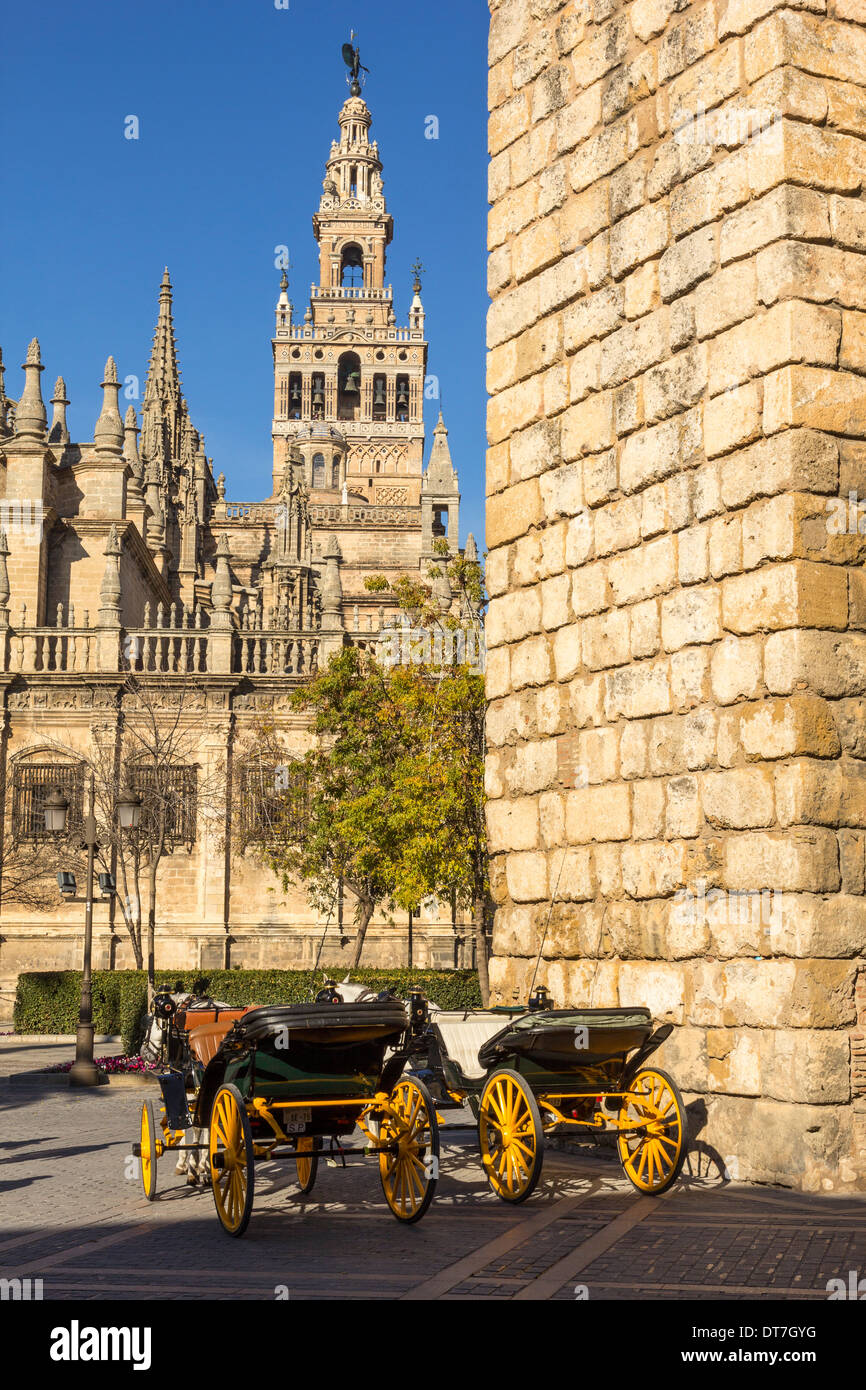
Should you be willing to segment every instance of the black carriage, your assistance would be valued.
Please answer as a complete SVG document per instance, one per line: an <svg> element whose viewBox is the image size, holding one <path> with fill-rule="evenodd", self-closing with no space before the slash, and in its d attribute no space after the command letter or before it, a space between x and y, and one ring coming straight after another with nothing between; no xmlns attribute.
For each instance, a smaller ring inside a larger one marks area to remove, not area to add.
<svg viewBox="0 0 866 1390"><path fill-rule="evenodd" d="M347 1004L330 985L312 1003L233 1010L172 1010L167 996L158 996L154 1006L168 1014L168 1069L159 1076L163 1100L161 1121L157 1127L150 1102L143 1105L139 1154L145 1195L152 1200L156 1191L156 1161L166 1149L206 1151L215 1206L224 1231L234 1236L243 1235L252 1212L256 1161L288 1159L295 1163L300 1190L310 1192L325 1145L341 1159L360 1154L377 1156L383 1192L393 1215L406 1223L418 1222L430 1205L438 1179L439 1139L435 1106L422 1080L402 1075L411 1045L411 1027L405 1004L389 995ZM359 1148L345 1143L357 1128L367 1143Z"/></svg>
<svg viewBox="0 0 866 1390"><path fill-rule="evenodd" d="M650 1056L673 1031L668 1023L654 1029L650 1011L641 1008L555 1009L545 990L537 990L528 1007L433 1013L414 1048L410 1071L429 1088L439 1106L469 1104L477 1120L481 1160L489 1185L500 1198L514 1204L528 1198L541 1175L545 1137L575 1132L614 1132L623 1172L641 1193L661 1194L678 1178L686 1151L686 1116L678 1086L666 1071L646 1065Z"/></svg>

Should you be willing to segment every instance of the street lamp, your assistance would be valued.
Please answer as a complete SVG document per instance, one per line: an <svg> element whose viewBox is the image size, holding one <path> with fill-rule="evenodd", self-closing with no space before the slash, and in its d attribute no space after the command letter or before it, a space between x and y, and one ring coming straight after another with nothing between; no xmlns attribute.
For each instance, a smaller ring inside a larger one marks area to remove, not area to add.
<svg viewBox="0 0 866 1390"><path fill-rule="evenodd" d="M62 833L65 828L67 815L69 807L69 803L59 787L55 787L51 794L44 800L43 805L46 829L49 833L54 834Z"/></svg>
<svg viewBox="0 0 866 1390"><path fill-rule="evenodd" d="M75 1059L69 1074L70 1086L91 1086L99 1084L100 1076L93 1058L92 986L92 930L94 887L94 862L97 849L95 809L95 776L91 772L90 783L89 810L84 823L84 835L82 845L87 851L87 882L85 904L84 956ZM47 832L55 835L64 832L70 805L59 787L45 799L43 807ZM141 796L125 787L116 800L120 829L133 829L139 824L141 809Z"/></svg>
<svg viewBox="0 0 866 1390"><path fill-rule="evenodd" d="M141 795L133 790L127 785L119 792L116 803L119 825L122 830L137 829L140 823L142 799Z"/></svg>

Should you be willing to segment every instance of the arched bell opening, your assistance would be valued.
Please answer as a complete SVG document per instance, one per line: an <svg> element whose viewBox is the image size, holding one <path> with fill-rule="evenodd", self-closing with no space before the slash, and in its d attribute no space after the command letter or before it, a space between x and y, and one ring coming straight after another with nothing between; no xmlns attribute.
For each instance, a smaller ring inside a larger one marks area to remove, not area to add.
<svg viewBox="0 0 866 1390"><path fill-rule="evenodd" d="M288 405L288 419L293 420L300 420L302 408L302 377L300 373L292 372L289 378Z"/></svg>
<svg viewBox="0 0 866 1390"><path fill-rule="evenodd" d="M341 278L340 282L343 287L350 287L359 288L363 286L364 280L364 263L362 247L355 243L350 243L342 248L340 270Z"/></svg>
<svg viewBox="0 0 866 1390"><path fill-rule="evenodd" d="M361 387L361 366L359 356L353 352L346 352L340 357L338 365L338 418L342 420L354 420L358 418L360 411Z"/></svg>
<svg viewBox="0 0 866 1390"><path fill-rule="evenodd" d="M406 422L409 418L409 379L408 375L399 375L396 380L396 419L401 422Z"/></svg>
<svg viewBox="0 0 866 1390"><path fill-rule="evenodd" d="M373 420L385 420L387 412L387 377L381 373L376 373L373 379L373 392L372 415Z"/></svg>

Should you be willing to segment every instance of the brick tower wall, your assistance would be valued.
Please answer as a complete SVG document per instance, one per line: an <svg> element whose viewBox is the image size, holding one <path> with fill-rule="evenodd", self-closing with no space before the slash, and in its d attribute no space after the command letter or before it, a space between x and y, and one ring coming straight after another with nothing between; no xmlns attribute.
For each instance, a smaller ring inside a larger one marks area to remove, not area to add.
<svg viewBox="0 0 866 1390"><path fill-rule="evenodd" d="M560 1004L643 1005L678 1027L658 1056L686 1090L704 1157L740 1178L821 1190L866 1187L863 968L866 943L866 589L862 564L866 537L866 355L866 3L862 0L807 0L795 8L764 0L581 0L491 0L490 97L488 572L488 818L496 915L490 979L500 1001L523 995L549 915L541 978Z"/></svg>

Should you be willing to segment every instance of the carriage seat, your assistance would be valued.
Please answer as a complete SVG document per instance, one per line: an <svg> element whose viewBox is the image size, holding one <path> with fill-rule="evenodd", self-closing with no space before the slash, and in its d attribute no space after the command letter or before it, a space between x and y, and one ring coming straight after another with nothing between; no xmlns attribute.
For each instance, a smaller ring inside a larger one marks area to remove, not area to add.
<svg viewBox="0 0 866 1390"><path fill-rule="evenodd" d="M502 1014L479 1012L466 1015L461 1011L448 1012L443 1011L436 1014L432 1020L434 1032L438 1033L441 1045L449 1058L456 1063L465 1077L470 1080L476 1080L485 1076L488 1069L478 1061L478 1049L487 1041L506 1026L508 1018Z"/></svg>
<svg viewBox="0 0 866 1390"><path fill-rule="evenodd" d="M189 1029L189 1046L194 1056L206 1067L218 1050L221 1043L236 1021L243 1017L248 1010L242 1009L222 1009L210 1012L204 1011L207 1021L194 1023ZM187 1023L192 1022L191 1014Z"/></svg>

